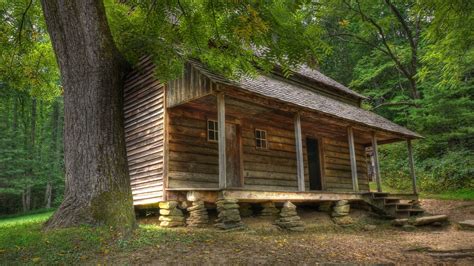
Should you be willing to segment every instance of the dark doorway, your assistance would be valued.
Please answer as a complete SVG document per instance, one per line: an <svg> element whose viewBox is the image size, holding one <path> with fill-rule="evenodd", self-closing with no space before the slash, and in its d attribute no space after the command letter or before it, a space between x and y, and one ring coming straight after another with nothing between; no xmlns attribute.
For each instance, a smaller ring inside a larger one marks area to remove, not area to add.
<svg viewBox="0 0 474 266"><path fill-rule="evenodd" d="M319 143L317 139L311 138L307 138L306 142L307 150L308 164L309 176L310 186L310 190L322 190L321 173L320 166L320 162Z"/></svg>

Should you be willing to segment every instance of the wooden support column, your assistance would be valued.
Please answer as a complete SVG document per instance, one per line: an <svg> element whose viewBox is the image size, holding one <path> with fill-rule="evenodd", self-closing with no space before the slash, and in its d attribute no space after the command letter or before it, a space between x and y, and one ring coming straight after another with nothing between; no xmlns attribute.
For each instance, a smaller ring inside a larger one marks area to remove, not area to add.
<svg viewBox="0 0 474 266"><path fill-rule="evenodd" d="M223 92L219 92L217 95L217 106L218 128L218 147L219 179L219 188L223 189L227 187L226 180L226 136L225 127L226 129L225 122L225 96Z"/></svg>
<svg viewBox="0 0 474 266"><path fill-rule="evenodd" d="M410 170L410 174L412 178L412 179L413 192L416 196L417 192L416 177L414 167L414 161L412 148L412 144L410 139L407 139L407 144Z"/></svg>
<svg viewBox="0 0 474 266"><path fill-rule="evenodd" d="M348 137L349 149L350 155L351 169L353 188L354 192L358 192L359 191L358 180L357 169L356 158L354 142L353 130L352 127L348 127L347 129Z"/></svg>
<svg viewBox="0 0 474 266"><path fill-rule="evenodd" d="M377 186L377 190L378 192L382 192L381 179L379 161L378 152L378 148L376 136L375 132L372 132L372 148L374 161L376 182Z"/></svg>
<svg viewBox="0 0 474 266"><path fill-rule="evenodd" d="M298 191L305 191L304 174L304 162L303 153L302 142L301 121L301 117L300 113L297 113L294 118L295 134L296 155L297 157L297 177Z"/></svg>

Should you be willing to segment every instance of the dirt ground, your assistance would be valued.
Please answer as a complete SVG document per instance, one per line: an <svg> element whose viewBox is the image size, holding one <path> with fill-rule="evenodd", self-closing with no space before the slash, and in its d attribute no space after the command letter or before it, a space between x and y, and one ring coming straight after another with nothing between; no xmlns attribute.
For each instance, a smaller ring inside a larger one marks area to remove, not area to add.
<svg viewBox="0 0 474 266"><path fill-rule="evenodd" d="M319 212L310 207L301 207L298 211L302 219L306 224L306 231L302 233L291 233L278 230L272 223L274 219L258 217L244 218L247 229L231 232L223 232L212 228L206 229L170 229L184 232L188 234L209 236L201 242L179 242L156 247L152 247L129 254L122 254L111 259L115 262L129 264L239 264L282 265L327 263L362 264L439 264L474 265L474 231L464 231L459 229L455 222L467 219L474 219L474 201L456 201L422 200L422 207L430 214L446 214L450 216L450 224L441 227L425 226L409 232L397 227L391 226L389 221L379 219L362 210L352 210L351 215L357 223L353 226L344 228L334 225L327 213ZM375 230L368 230L367 224L376 225ZM153 221L141 220L145 223Z"/></svg>

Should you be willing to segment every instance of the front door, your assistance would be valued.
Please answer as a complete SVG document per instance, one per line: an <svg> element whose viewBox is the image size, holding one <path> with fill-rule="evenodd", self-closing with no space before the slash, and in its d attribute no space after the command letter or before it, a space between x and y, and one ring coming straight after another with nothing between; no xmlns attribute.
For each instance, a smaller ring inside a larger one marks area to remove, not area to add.
<svg viewBox="0 0 474 266"><path fill-rule="evenodd" d="M311 138L307 138L306 144L307 148L308 165L309 175L310 186L310 190L322 190L322 188L320 162L319 143L317 139Z"/></svg>
<svg viewBox="0 0 474 266"><path fill-rule="evenodd" d="M226 123L226 179L227 187L242 187L241 160L241 136L240 129L239 125L235 124Z"/></svg>

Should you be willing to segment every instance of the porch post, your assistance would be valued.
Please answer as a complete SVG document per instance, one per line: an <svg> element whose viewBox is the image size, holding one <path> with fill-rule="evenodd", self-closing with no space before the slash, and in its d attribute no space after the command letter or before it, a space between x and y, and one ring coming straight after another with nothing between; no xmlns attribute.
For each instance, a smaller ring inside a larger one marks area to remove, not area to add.
<svg viewBox="0 0 474 266"><path fill-rule="evenodd" d="M354 142L353 130L350 126L347 128L348 138L349 147L350 155L351 169L353 188L354 192L358 192L359 191L358 182L357 169L356 158Z"/></svg>
<svg viewBox="0 0 474 266"><path fill-rule="evenodd" d="M381 179L379 162L378 153L378 148L376 136L375 132L372 132L372 148L374 161L376 181L377 185L377 190L378 192L382 192Z"/></svg>
<svg viewBox="0 0 474 266"><path fill-rule="evenodd" d="M301 118L300 113L297 113L294 118L295 134L296 155L297 157L297 177L298 191L305 191L304 174L304 163L303 154L302 141L301 122Z"/></svg>
<svg viewBox="0 0 474 266"><path fill-rule="evenodd" d="M407 139L407 144L410 170L410 174L412 179L413 192L416 196L417 192L416 177L414 167L414 161L412 148L412 144L410 139Z"/></svg>
<svg viewBox="0 0 474 266"><path fill-rule="evenodd" d="M217 95L217 100L218 134L218 154L219 160L218 158L219 168L219 188L227 188L226 179L226 149L225 116L225 96L223 92L219 92Z"/></svg>

